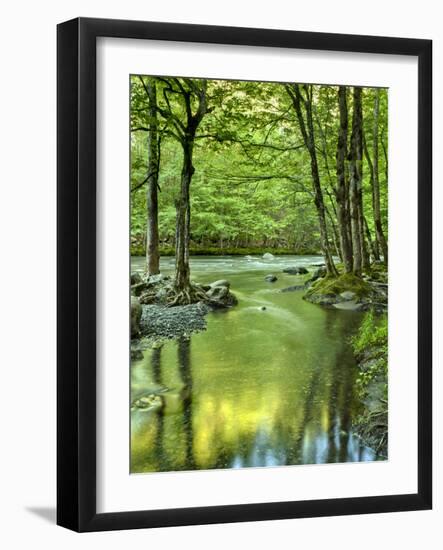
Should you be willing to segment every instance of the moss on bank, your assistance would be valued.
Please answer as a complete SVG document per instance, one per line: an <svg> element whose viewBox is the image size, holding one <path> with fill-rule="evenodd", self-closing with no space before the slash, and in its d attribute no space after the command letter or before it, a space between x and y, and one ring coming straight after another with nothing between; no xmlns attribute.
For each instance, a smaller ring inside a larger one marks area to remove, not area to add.
<svg viewBox="0 0 443 550"><path fill-rule="evenodd" d="M359 434L363 441L375 450L382 456L387 457L388 437L388 328L387 315L376 315L372 312L368 312L365 316L358 332L351 342L356 356L359 370L357 380L358 396L362 403L362 411L354 423L353 429Z"/></svg>
<svg viewBox="0 0 443 550"><path fill-rule="evenodd" d="M307 292L307 295L314 294L322 294L327 295L332 294L336 295L348 291L355 293L358 298L362 298L368 295L371 291L371 287L367 282L351 273L339 275L338 277L333 277L327 276L316 281Z"/></svg>
<svg viewBox="0 0 443 550"><path fill-rule="evenodd" d="M361 302L367 300L371 297L373 290L372 286L367 282L351 273L346 274L342 274L337 277L327 276L319 279L310 286L304 296L304 299L310 302L322 305L332 305L344 301L341 295L348 292L347 300L351 299L357 302Z"/></svg>

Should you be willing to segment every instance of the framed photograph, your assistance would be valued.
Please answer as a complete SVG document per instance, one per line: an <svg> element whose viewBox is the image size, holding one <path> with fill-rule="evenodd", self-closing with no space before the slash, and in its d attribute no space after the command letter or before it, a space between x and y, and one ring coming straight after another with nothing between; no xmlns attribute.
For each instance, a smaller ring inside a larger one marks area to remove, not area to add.
<svg viewBox="0 0 443 550"><path fill-rule="evenodd" d="M432 505L432 349L431 166L432 42L427 40L80 18L58 25L58 524L76 532L430 509Z"/></svg>

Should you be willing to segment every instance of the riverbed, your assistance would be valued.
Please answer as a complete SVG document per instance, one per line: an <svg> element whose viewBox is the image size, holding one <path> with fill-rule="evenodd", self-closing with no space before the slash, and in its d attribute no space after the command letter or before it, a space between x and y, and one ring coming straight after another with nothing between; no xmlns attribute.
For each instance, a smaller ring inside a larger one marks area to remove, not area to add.
<svg viewBox="0 0 443 550"><path fill-rule="evenodd" d="M163 407L150 410L131 408L131 473L148 472L370 461L380 458L351 432L352 419L360 413L355 386L357 370L349 341L361 323L362 313L327 309L302 301L302 291L281 293L281 289L303 283L303 276L282 273L283 267L305 266L311 273L322 260L320 256L285 256L268 260L233 256L191 257L192 279L203 284L222 279L228 279L239 304L227 310L210 312L206 318L208 329L184 339L168 341L161 347L144 351L143 357L131 363L131 402L145 395L159 394ZM173 274L174 258L161 258L161 272ZM132 258L132 271L143 271L144 258ZM275 274L279 279L272 284L263 280L267 274Z"/></svg>

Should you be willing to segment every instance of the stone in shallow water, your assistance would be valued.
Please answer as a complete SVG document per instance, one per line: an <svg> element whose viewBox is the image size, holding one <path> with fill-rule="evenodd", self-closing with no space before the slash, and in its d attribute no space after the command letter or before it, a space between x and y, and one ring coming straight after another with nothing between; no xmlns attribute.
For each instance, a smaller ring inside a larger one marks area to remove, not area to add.
<svg viewBox="0 0 443 550"><path fill-rule="evenodd" d="M333 307L337 309L343 310L356 311L360 310L360 309L362 305L353 300L351 301L347 301L333 304Z"/></svg>
<svg viewBox="0 0 443 550"><path fill-rule="evenodd" d="M265 281L270 282L275 282L279 279L273 274L269 274L265 276Z"/></svg>
<svg viewBox="0 0 443 550"><path fill-rule="evenodd" d="M274 259L274 255L270 253L267 253L263 254L262 258L266 260L270 260Z"/></svg>

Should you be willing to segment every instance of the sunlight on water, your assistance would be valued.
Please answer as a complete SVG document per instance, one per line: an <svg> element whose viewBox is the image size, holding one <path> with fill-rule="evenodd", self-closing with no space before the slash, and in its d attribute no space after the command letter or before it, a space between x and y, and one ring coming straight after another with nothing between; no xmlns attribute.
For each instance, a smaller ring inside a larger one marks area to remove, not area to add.
<svg viewBox="0 0 443 550"><path fill-rule="evenodd" d="M329 310L304 302L300 291L281 293L279 289L301 283L303 278L282 273L282 268L296 264L313 270L312 264L322 262L319 256L282 256L266 261L260 258L226 257L196 257L191 260L192 278L203 283L227 278L239 301L237 306L227 311L210 313L207 317L207 331L192 335L191 340L170 341L161 348L144 352L143 358L131 364L131 399L158 393L160 406L146 411L134 408L131 412L131 472L139 472L268 466L376 460L376 455L349 432L352 419L358 413L355 392L356 366L348 341L360 323L361 313L349 311ZM161 268L163 273L173 273L173 258L162 258ZM143 258L133 258L132 270L143 269ZM264 281L264 276L270 273L277 275L278 281L272 284Z"/></svg>

